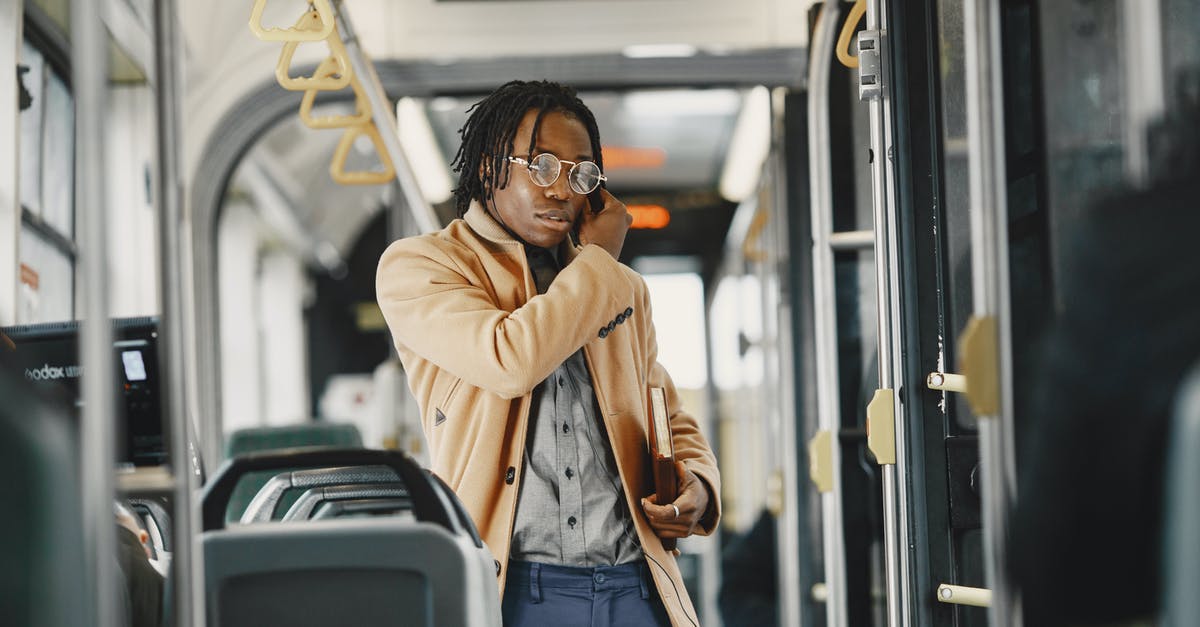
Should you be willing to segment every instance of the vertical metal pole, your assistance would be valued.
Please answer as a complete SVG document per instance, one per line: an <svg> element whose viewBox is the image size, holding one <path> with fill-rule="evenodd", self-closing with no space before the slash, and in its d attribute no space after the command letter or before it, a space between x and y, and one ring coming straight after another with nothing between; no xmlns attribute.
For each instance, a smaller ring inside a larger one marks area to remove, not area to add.
<svg viewBox="0 0 1200 627"><path fill-rule="evenodd" d="M419 232L424 233L438 230L440 226L437 216L429 202L422 196L416 177L400 143L396 125L395 112L371 64L363 52L342 1L336 0L334 7L338 31L343 40L354 72L363 86L372 108L373 119L395 168L396 180L401 196L398 200L409 208Z"/></svg>
<svg viewBox="0 0 1200 627"><path fill-rule="evenodd" d="M997 415L978 415L983 485L982 499L985 567L989 587L994 593L989 613L991 625L1007 627L1020 626L1021 616L1015 595L1005 576L1005 543L1009 510L1015 496L1015 465L1012 458L1012 398L1011 375L1012 367L1006 212L1007 208L999 0L967 0L964 5L964 39L966 58L967 107L974 311L977 318L994 316L996 321L997 371L1000 387L1000 406Z"/></svg>
<svg viewBox="0 0 1200 627"><path fill-rule="evenodd" d="M795 593L801 589L801 568L800 503L797 498L800 493L800 473L797 464L797 414L794 378L796 356L785 348L793 346L793 303L796 295L792 293L791 298L778 299L777 329L778 337L776 344L779 349L778 398L780 405L780 441L775 446L784 453L775 462L782 470L782 514L778 523L777 535L780 602L780 617L783 625L804 625L804 606ZM788 248L789 226L788 197L783 154L785 142L784 117L786 90L777 87L772 97L772 151L768 164L775 221L773 249L780 252L781 261L786 261L793 253ZM780 285L788 285L794 264L780 263L777 268L787 268L779 279Z"/></svg>
<svg viewBox="0 0 1200 627"><path fill-rule="evenodd" d="M204 625L202 595L203 571L198 559L194 559L193 538L197 523L197 509L193 507L192 496L198 486L191 462L186 396L183 327L183 256L181 229L185 221L183 213L183 185L181 174L182 131L180 118L182 110L181 78L182 74L177 12L174 0L157 0L155 19L155 90L158 131L158 203L159 219L161 318L160 332L165 402L170 439L170 461L175 488L173 498L174 509L172 517L175 549L172 557L173 626Z"/></svg>
<svg viewBox="0 0 1200 627"><path fill-rule="evenodd" d="M833 57L838 11L836 0L829 0L822 6L811 43L808 88L809 155L811 174L811 208L813 252L814 320L817 364L816 371L820 430L834 434L831 454L833 485L832 490L821 495L823 541L825 562L826 614L828 627L847 626L846 586L840 450L837 437L841 421L839 401L835 278L832 248L829 241L833 229L832 216L833 211L829 121L829 90L830 64Z"/></svg>
<svg viewBox="0 0 1200 627"><path fill-rule="evenodd" d="M16 324L18 295L19 257L18 245L21 222L20 187L20 121L17 73L1 78L0 90L0 137L10 137L11 141L0 142L0 326ZM0 68L13 68L18 65L23 41L23 4L19 2L1 2L0 7L0 42L9 41L0 48ZM33 78L26 74L27 81Z"/></svg>
<svg viewBox="0 0 1200 627"><path fill-rule="evenodd" d="M874 217L874 245L876 278L879 388L897 390L902 384L895 373L902 372L903 351L896 329L899 318L899 272L897 223L893 191L895 187L893 161L890 63L885 55L888 50L887 16L882 0L868 0L866 15L866 31L878 34L876 48L881 58L877 79L882 88L876 97L868 99L871 146L874 159L871 168ZM912 582L909 552L907 465L906 431L900 394L892 394L893 406L896 463L882 465L885 567L888 624L893 627L910 625Z"/></svg>
<svg viewBox="0 0 1200 627"><path fill-rule="evenodd" d="M1148 125L1165 112L1164 60L1161 0L1121 0L1122 63L1126 119L1124 124L1125 138L1125 162L1127 175L1135 184L1145 184L1149 174L1149 150L1146 133Z"/></svg>
<svg viewBox="0 0 1200 627"><path fill-rule="evenodd" d="M117 588L118 572L114 510L115 399L112 328L108 318L107 284L108 276L105 176L105 116L108 72L106 32L93 0L71 1L72 73L75 101L75 195L79 248L79 285L83 315L80 352L82 367L82 472L85 560L88 598L83 606L94 612L94 626L116 627L118 623Z"/></svg>

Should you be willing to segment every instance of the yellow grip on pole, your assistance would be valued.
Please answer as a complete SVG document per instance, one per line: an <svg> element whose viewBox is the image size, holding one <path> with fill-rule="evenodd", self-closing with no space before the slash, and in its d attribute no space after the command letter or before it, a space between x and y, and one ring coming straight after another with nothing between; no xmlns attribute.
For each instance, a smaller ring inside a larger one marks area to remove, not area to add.
<svg viewBox="0 0 1200 627"><path fill-rule="evenodd" d="M347 185L371 185L388 183L395 176L395 170L378 130L373 123L368 123L347 128L337 146L330 168L330 175L336 183ZM347 172L345 166L349 151L357 138L363 135L368 136L371 140L382 164L384 169L380 171L369 171Z"/></svg>
<svg viewBox="0 0 1200 627"><path fill-rule="evenodd" d="M333 63L332 68L323 73L320 69L327 66L323 61L312 77L291 77L289 71L295 52L300 42L291 40L284 44L276 69L276 79L283 88L294 91L313 90L331 91L341 89L350 83L353 76L353 72L345 46L336 32L325 39L332 54L325 60ZM315 11L308 11L297 24L298 28L304 23L319 22L320 19Z"/></svg>
<svg viewBox="0 0 1200 627"><path fill-rule="evenodd" d="M356 97L356 113L352 115L335 115L313 116L312 112L317 92L323 90L315 89L306 90L300 106L299 117L304 124L313 129L323 129L342 128L359 125L369 122L372 118L372 109L368 99L358 78L354 76L350 83ZM324 61L316 70L314 77L320 76L336 71L336 64L331 56Z"/></svg>
<svg viewBox="0 0 1200 627"><path fill-rule="evenodd" d="M312 4L317 15L317 22L285 29L277 28L265 28L260 24L267 0L256 0L252 9L249 26L254 35L264 41L299 42L319 41L325 39L333 32L334 26L333 10L328 0L312 0Z"/></svg>

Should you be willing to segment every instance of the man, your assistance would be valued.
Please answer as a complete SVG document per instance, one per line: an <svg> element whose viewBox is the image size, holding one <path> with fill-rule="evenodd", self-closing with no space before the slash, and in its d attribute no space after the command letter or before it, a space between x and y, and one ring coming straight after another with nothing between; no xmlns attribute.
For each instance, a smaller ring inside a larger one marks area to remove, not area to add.
<svg viewBox="0 0 1200 627"><path fill-rule="evenodd" d="M599 135L594 116L570 88L547 82L509 82L471 108L455 163L460 176L455 195L461 217L440 232L394 242L380 259L377 295L421 411L433 469L458 493L495 557L506 625L699 625L672 552L664 550L661 539L712 533L719 519L719 476L714 457L694 418L682 411L672 381L659 363L647 289L641 277L617 261L631 218L623 204L604 189ZM673 503L655 504L648 461L646 421L649 388L664 388L677 463L679 497Z"/></svg>
<svg viewBox="0 0 1200 627"><path fill-rule="evenodd" d="M123 601L131 627L156 627L162 624L164 582L163 578L149 561L152 554L149 545L149 535L142 527L128 507L119 502L114 502L118 539L118 562L125 581Z"/></svg>

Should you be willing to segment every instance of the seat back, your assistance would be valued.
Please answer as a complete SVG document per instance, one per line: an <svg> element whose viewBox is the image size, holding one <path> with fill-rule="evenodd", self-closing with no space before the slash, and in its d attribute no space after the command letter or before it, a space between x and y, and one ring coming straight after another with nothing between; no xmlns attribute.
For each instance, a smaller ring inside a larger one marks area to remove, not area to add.
<svg viewBox="0 0 1200 627"><path fill-rule="evenodd" d="M1170 429L1165 473L1163 530L1162 627L1192 627L1200 624L1200 597L1197 593L1197 583L1200 579L1200 513L1200 498L1196 487L1200 483L1200 417L1200 363L1184 379L1177 392L1173 419Z"/></svg>
<svg viewBox="0 0 1200 627"><path fill-rule="evenodd" d="M393 482L391 483L377 483L355 484L311 488L302 494L284 516L283 521L301 521L311 519L318 508L326 503L342 501L367 499L384 500L390 499L396 502L397 507L404 505L411 507L407 491L402 483Z"/></svg>
<svg viewBox="0 0 1200 627"><path fill-rule="evenodd" d="M411 503L405 499L383 498L385 499L354 499L327 501L321 504L311 515L310 520L318 520L342 517L387 515L392 516L412 516Z"/></svg>
<svg viewBox="0 0 1200 627"><path fill-rule="evenodd" d="M347 466L332 468L306 469L284 472L271 477L253 498L240 519L241 523L267 522L275 518L275 513L281 509L280 504L286 504L287 509L293 506L300 491L325 486L351 484L374 484L395 482L398 478L395 471L385 466ZM247 473L248 477L258 473ZM239 486L245 483L244 479Z"/></svg>
<svg viewBox="0 0 1200 627"><path fill-rule="evenodd" d="M457 538L437 525L396 518L374 518L251 525L204 533L204 544L209 626L254 627L285 624L291 627L323 627L329 625L443 627L499 624L499 604L494 578L479 578L479 572L492 570L465 538Z"/></svg>
<svg viewBox="0 0 1200 627"><path fill-rule="evenodd" d="M25 383L4 368L0 368L0 454L0 502L9 506L0 520L0 553L4 558L4 567L0 569L0 625L18 625L36 627L73 627L87 624L81 600L86 597L83 570L77 567L83 551L83 519L80 507L81 490L79 473L77 426L65 410L40 400Z"/></svg>
<svg viewBox="0 0 1200 627"><path fill-rule="evenodd" d="M229 436L225 448L226 458L232 458L252 453L296 448L321 446L341 448L356 448L362 446L362 439L358 429L354 424L314 422L300 425L249 428L236 431ZM236 487L228 506L227 520L232 521L240 518L253 498L276 472L272 473L263 472L250 474Z"/></svg>

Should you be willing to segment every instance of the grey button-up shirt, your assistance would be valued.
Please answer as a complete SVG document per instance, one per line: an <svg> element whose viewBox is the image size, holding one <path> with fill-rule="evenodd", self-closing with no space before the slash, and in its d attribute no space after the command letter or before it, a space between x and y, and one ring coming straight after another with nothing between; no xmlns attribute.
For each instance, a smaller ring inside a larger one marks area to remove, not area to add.
<svg viewBox="0 0 1200 627"><path fill-rule="evenodd" d="M624 496L611 446L601 418L584 355L582 349L570 357L534 389L510 554L511 559L574 566L616 565L640 559L642 552ZM545 292L557 272L557 265L545 250L528 247L530 263L540 293Z"/></svg>

